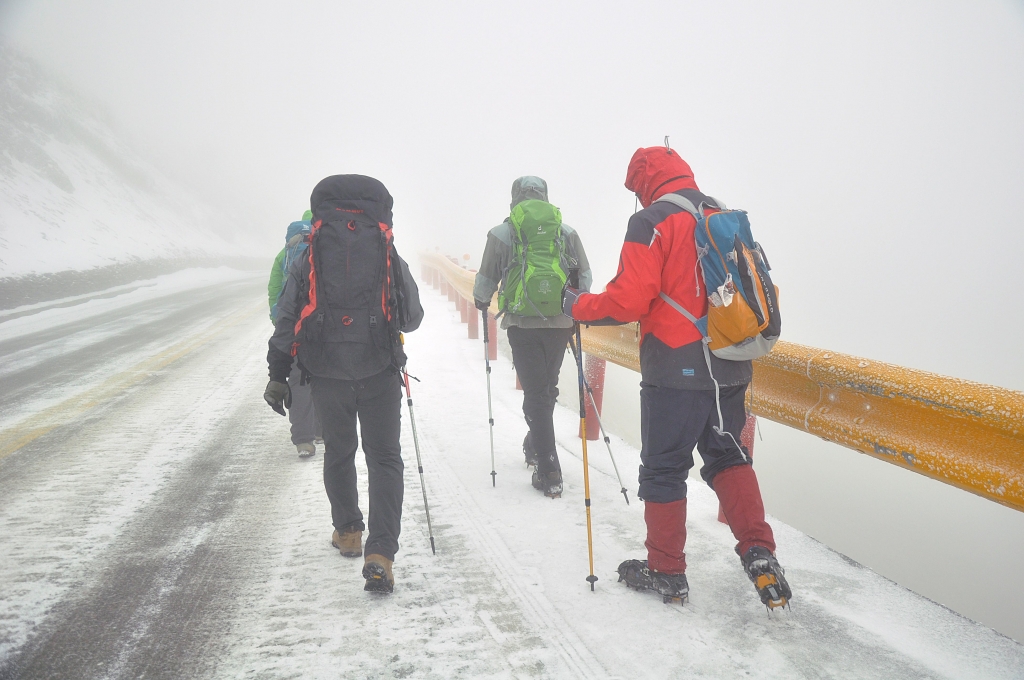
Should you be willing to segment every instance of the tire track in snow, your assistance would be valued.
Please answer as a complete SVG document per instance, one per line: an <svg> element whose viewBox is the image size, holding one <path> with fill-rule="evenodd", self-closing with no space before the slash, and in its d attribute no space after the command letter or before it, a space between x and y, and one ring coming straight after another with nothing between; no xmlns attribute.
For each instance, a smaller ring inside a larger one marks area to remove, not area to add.
<svg viewBox="0 0 1024 680"><path fill-rule="evenodd" d="M216 468L223 465L223 435L218 428L231 421L259 369L258 346L251 344L245 349L256 361L225 363L220 352L234 339L222 337L205 351L176 364L173 378L165 373L153 382L109 402L91 416L92 422L74 431L56 447L53 436L29 447L19 458L34 463L17 476L21 489L0 506L0 515L10 568L4 568L5 605L18 615L5 632L4 667L20 676L99 677L98 669L81 667L86 658L118 675L115 659L138 647L152 621L158 618L191 557L200 552L208 531L203 522L187 522L182 517L202 510L203 495L217 479ZM174 488L196 495L196 503L166 503ZM253 306L246 314L251 324L262 323ZM73 464L67 465L59 450L71 448ZM224 503L218 501L205 507L208 514ZM213 495L230 496L230 484ZM175 516L187 526L175 526Z"/></svg>

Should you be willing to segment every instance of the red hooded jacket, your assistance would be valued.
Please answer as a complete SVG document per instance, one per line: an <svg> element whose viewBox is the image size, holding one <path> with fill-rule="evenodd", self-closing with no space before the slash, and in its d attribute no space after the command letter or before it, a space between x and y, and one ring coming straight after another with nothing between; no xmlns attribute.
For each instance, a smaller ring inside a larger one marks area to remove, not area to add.
<svg viewBox="0 0 1024 680"><path fill-rule="evenodd" d="M694 235L696 221L692 215L672 203L655 201L667 193L680 193L698 207L702 202L716 211L718 202L700 192L690 167L675 151L662 147L639 148L630 160L625 186L635 193L644 208L630 218L616 275L601 294L582 294L571 310L574 319L603 325L639 321L641 341L640 356L643 381L648 384L685 389L713 389L701 343L701 334L693 324L658 296L663 292L700 319L707 313L707 293L698 263ZM751 362L724 361L712 356L712 368L720 386L745 384L751 380Z"/></svg>

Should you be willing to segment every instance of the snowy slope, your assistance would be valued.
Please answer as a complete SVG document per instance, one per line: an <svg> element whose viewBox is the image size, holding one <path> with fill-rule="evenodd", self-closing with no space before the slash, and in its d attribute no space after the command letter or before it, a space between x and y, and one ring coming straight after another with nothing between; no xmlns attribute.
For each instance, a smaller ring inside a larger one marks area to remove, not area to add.
<svg viewBox="0 0 1024 680"><path fill-rule="evenodd" d="M214 229L214 213L141 159L96 112L74 95L53 82L9 47L0 46L0 278L96 267L140 259L169 258L193 258L226 253L245 256L248 245L227 243Z"/></svg>

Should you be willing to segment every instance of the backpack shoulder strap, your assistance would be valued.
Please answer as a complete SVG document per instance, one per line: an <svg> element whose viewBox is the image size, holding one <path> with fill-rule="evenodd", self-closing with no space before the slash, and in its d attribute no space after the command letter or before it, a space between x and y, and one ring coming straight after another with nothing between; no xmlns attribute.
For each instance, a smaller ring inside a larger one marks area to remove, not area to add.
<svg viewBox="0 0 1024 680"><path fill-rule="evenodd" d="M678 194L668 193L656 199L655 203L660 202L665 202L673 204L687 212L693 216L697 220L702 218L696 206L688 199Z"/></svg>
<svg viewBox="0 0 1024 680"><path fill-rule="evenodd" d="M699 205L695 205L693 201L682 195L675 193L668 193L658 198L655 202L669 202L681 208L693 216L696 220L700 220L703 216L703 206L708 205L719 210L726 210L725 204L716 198L696 192L693 193L701 197Z"/></svg>

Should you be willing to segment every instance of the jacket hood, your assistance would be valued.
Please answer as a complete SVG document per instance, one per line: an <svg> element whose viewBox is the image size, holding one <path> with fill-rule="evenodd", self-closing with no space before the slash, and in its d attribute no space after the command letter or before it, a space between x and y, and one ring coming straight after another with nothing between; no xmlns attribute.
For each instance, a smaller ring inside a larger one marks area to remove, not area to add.
<svg viewBox="0 0 1024 680"><path fill-rule="evenodd" d="M376 222L393 226L393 199L383 183L371 177L354 174L329 176L318 183L311 194L310 203L314 221L336 216L339 212L362 213Z"/></svg>
<svg viewBox="0 0 1024 680"><path fill-rule="evenodd" d="M548 202L548 188L546 182L541 178L534 176L524 176L515 180L512 186L511 193L512 200L509 208L512 209L521 202L525 200L532 199Z"/></svg>
<svg viewBox="0 0 1024 680"><path fill-rule="evenodd" d="M306 220L292 222L288 227L286 234L286 243L290 242L293 237L299 234L309 234L311 231L311 221Z"/></svg>
<svg viewBox="0 0 1024 680"><path fill-rule="evenodd" d="M682 189L690 189L699 190L690 167L675 151L662 146L637 149L630 160L625 183L625 187L636 195L644 208L649 207L657 198L668 193Z"/></svg>

